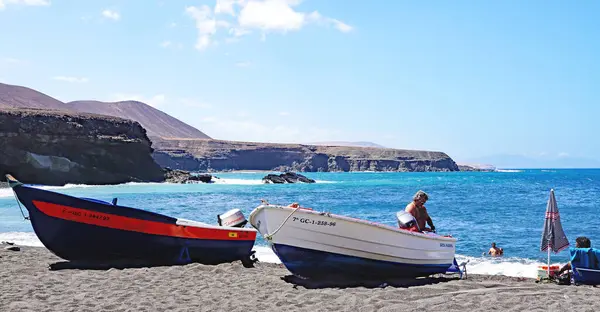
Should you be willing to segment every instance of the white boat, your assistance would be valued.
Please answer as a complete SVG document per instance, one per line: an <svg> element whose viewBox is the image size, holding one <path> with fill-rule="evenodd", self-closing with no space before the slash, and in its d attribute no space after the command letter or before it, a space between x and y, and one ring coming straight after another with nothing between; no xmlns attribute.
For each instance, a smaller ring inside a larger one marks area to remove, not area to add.
<svg viewBox="0 0 600 312"><path fill-rule="evenodd" d="M362 278L387 278L428 276L434 274L447 272L454 262L456 239L448 236L443 236L433 233L413 232L408 230L358 219L313 210L309 208L295 208L264 203L252 211L249 217L250 224L260 232L287 269L295 275L305 278L345 277Z"/></svg>

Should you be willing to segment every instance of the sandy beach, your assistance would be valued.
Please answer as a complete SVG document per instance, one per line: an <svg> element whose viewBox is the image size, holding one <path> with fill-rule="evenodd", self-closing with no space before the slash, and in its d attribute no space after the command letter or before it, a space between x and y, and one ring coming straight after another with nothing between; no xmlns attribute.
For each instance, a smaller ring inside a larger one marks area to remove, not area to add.
<svg viewBox="0 0 600 312"><path fill-rule="evenodd" d="M600 304L600 288L585 286L560 286L552 284L538 284L532 279L477 275L469 275L467 279L460 280L453 278L433 278L401 282L393 286L376 283L360 285L334 283L330 285L303 282L293 277L280 264L258 263L255 268L247 269L239 263L234 263L211 266L196 264L164 267L118 268L77 268L67 264L44 248L34 247L21 247L21 251L8 251L3 244L0 253L0 311L228 311L457 311L485 311L492 310L515 311L594 311Z"/></svg>

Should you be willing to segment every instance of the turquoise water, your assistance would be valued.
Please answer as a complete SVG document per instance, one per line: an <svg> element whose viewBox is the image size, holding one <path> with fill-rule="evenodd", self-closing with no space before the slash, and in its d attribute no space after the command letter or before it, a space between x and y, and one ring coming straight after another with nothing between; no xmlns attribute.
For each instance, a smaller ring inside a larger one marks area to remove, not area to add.
<svg viewBox="0 0 600 312"><path fill-rule="evenodd" d="M565 233L573 246L576 236L585 235L600 245L600 225L598 196L600 192L600 170L524 170L505 172L398 173L397 173L306 173L305 175L318 181L314 184L288 184L284 185L262 184L260 180L266 173L229 173L217 174L220 183L179 185L167 184L130 184L115 186L80 186L72 185L51 190L71 195L96 198L109 201L118 196L120 204L149 210L173 216L216 224L216 215L232 208L239 208L247 216L264 198L272 203L288 204L297 201L304 206L395 226L395 213L409 203L414 193L421 188L431 196L426 205L439 233L458 237L457 253L480 269L483 274L532 275L532 269L539 261L546 262L546 253L538 251L549 190L554 187ZM0 239L22 240L22 244L35 239L30 223L23 220L11 191L3 188L0 192ZM505 258L501 260L482 257L492 241L505 249ZM567 262L568 250L552 256L553 262ZM257 245L266 245L260 238Z"/></svg>

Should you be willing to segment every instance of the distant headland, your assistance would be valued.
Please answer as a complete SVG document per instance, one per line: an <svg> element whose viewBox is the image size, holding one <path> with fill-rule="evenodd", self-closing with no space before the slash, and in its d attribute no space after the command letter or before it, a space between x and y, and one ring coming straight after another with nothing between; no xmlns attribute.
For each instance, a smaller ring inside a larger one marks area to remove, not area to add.
<svg viewBox="0 0 600 312"><path fill-rule="evenodd" d="M67 183L111 184L135 181L165 182L164 168L203 172L242 170L293 171L310 172L383 171L413 172L440 171L460 171L461 169L450 156L442 152L393 149L369 142L315 142L311 144L290 144L228 141L214 139L201 131L147 104L136 101L109 102L89 101L77 101L65 103L30 88L0 83L0 142L4 148L0 152L0 174L11 173L24 182L59 185Z"/></svg>

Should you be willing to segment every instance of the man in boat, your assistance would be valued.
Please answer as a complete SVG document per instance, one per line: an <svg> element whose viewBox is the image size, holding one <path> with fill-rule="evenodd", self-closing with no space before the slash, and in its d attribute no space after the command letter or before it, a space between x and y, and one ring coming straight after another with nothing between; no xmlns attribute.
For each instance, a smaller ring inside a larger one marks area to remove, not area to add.
<svg viewBox="0 0 600 312"><path fill-rule="evenodd" d="M413 197L413 201L406 206L405 211L411 214L417 221L418 228L422 231L428 231L435 232L435 227L433 224L432 220L428 214L426 207L424 205L428 199L428 195L423 191L419 190ZM426 228L426 222L430 227L431 228Z"/></svg>
<svg viewBox="0 0 600 312"><path fill-rule="evenodd" d="M488 255L490 255L493 257L498 257L503 255L503 249L498 247L497 247L495 242L494 241L491 245L491 247L488 252Z"/></svg>

